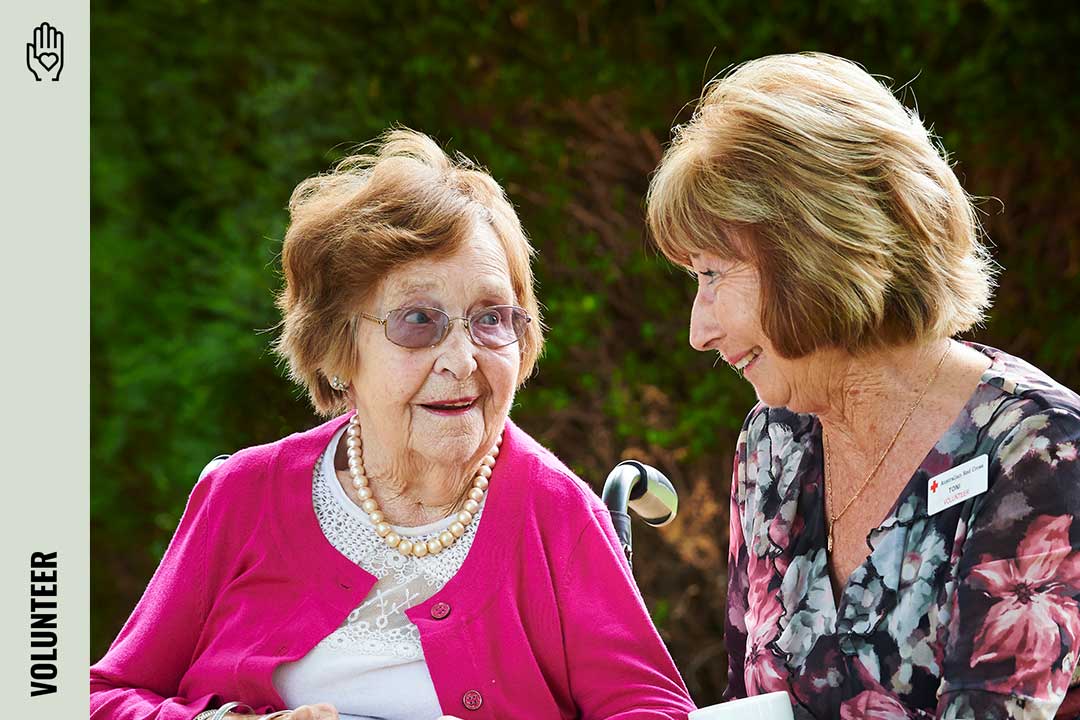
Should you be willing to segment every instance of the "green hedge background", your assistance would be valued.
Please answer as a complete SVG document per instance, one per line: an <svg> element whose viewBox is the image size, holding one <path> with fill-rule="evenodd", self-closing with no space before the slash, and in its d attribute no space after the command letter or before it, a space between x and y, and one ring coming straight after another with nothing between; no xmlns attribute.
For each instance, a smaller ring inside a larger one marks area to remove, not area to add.
<svg viewBox="0 0 1080 720"><path fill-rule="evenodd" d="M704 81L733 63L770 53L819 49L848 57L891 80L941 135L967 191L984 198L982 219L1005 269L991 320L971 337L1024 356L1073 388L1080 387L1080 252L1074 47L1080 36L1080 14L1071 3L833 0L817 2L477 2L364 3L343 1L230 3L213 0L98 0L92 14L92 656L100 657L136 602L173 531L198 470L215 454L271 440L316 422L299 390L288 383L269 352L286 201L293 186L395 123L421 130L486 165L508 191L540 253L535 267L551 335L539 372L519 395L513 417L598 488L612 465L631 455L663 468L681 489L684 508L677 522L659 531L636 528L636 574L651 611L698 703L716 702L726 682L721 630L725 588L726 506L734 438L754 395L748 385L686 344L692 283L648 250L642 224L642 196L673 123L685 121Z"/></svg>

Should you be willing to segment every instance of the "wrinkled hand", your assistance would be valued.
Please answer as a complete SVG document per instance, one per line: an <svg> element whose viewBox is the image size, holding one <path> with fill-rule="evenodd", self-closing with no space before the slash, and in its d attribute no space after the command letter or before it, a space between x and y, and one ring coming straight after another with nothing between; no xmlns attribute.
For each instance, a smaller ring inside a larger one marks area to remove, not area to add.
<svg viewBox="0 0 1080 720"><path fill-rule="evenodd" d="M291 714L286 717L286 720L339 720L339 715L336 709L333 705L326 703L319 703L314 705L303 705L293 710Z"/></svg>
<svg viewBox="0 0 1080 720"><path fill-rule="evenodd" d="M320 703L312 705L303 705L282 716L282 720L339 720L339 715L335 707L328 703ZM225 720L257 720L265 715L238 714L230 712L225 714Z"/></svg>

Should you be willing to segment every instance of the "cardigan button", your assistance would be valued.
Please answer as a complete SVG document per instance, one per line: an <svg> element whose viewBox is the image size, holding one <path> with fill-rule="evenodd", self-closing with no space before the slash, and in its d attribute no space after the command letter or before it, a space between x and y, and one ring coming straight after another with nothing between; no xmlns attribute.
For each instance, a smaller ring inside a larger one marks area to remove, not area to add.
<svg viewBox="0 0 1080 720"><path fill-rule="evenodd" d="M433 619L440 620L444 619L450 615L451 611L451 606L447 603L443 602L439 602L430 607L430 614Z"/></svg>
<svg viewBox="0 0 1080 720"><path fill-rule="evenodd" d="M465 708L471 711L474 711L479 709L483 703L483 699L481 693L476 690L470 690L463 695L462 702Z"/></svg>

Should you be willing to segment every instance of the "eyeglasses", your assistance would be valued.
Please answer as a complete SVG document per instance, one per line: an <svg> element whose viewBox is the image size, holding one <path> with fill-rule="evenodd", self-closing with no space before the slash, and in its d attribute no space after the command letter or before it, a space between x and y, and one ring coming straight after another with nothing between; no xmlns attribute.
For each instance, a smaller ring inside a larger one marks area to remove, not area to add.
<svg viewBox="0 0 1080 720"><path fill-rule="evenodd" d="M410 306L394 309L381 318L361 312L361 317L382 324L386 338L398 346L414 349L438 346L449 333L452 321L461 321L473 343L479 346L493 349L507 346L521 340L532 318L520 307L508 305L496 305L478 309L466 317L451 317L440 309L421 306Z"/></svg>

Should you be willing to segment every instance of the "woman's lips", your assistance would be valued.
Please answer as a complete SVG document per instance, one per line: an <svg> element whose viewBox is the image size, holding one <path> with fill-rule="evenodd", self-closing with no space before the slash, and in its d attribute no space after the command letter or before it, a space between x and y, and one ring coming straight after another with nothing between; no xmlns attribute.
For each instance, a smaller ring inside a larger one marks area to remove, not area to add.
<svg viewBox="0 0 1080 720"><path fill-rule="evenodd" d="M731 366L737 371L744 374L751 366L755 365L757 361L763 353L760 347L755 347L728 361Z"/></svg>
<svg viewBox="0 0 1080 720"><path fill-rule="evenodd" d="M451 417L463 415L475 407L477 398L462 398L458 399L441 401L434 403L425 403L419 406L433 414Z"/></svg>

